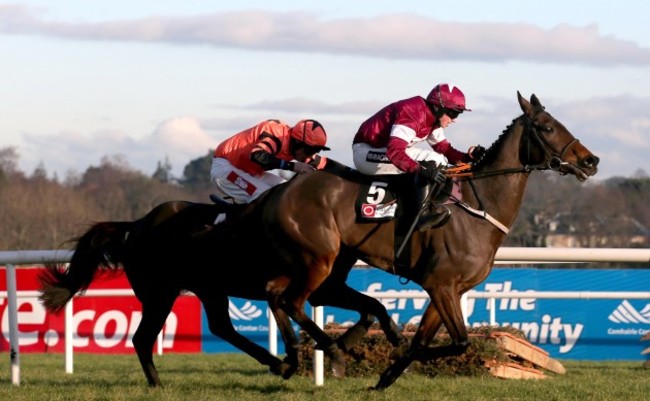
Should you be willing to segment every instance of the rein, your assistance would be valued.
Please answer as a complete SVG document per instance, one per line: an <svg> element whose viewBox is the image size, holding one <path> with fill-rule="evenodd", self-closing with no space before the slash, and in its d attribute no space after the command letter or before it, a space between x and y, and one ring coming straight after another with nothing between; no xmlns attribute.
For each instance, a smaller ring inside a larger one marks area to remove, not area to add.
<svg viewBox="0 0 650 401"><path fill-rule="evenodd" d="M543 150L545 157L549 159L539 164L527 164L521 167L510 168L478 172L471 171L473 166L465 163L450 168L445 171L446 177L455 178L462 178L468 182L479 205L478 209L473 208L466 203L459 199L452 197L455 203L470 213L483 218L492 224L506 235L509 233L509 229L503 224L487 213L473 183L473 179L477 179L495 176L520 173L527 173L532 171L559 170L562 165L565 164L562 160L567 151L575 144L580 141L574 137L569 143L567 143L560 152L556 152L552 145L540 134L539 129L535 122L536 115L532 118L525 118L523 122L525 133L529 138L532 137ZM527 144L527 156L530 157L530 139Z"/></svg>
<svg viewBox="0 0 650 401"><path fill-rule="evenodd" d="M525 134L531 136L541 147L544 150L545 156L551 156L548 160L538 164L528 164L521 167L510 168L479 172L471 171L472 166L468 164L461 164L460 166L450 168L445 172L448 177L455 178L472 178L476 179L501 175L520 173L525 173L533 171L541 171L550 170L557 171L562 165L567 163L562 161L563 157L573 145L579 142L578 138L573 138L570 142L565 145L563 149L559 152L554 151L552 145L546 141L539 132L539 128L535 123L535 117L531 118L526 118L523 123L524 124ZM527 150L530 156L530 142L529 140Z"/></svg>
<svg viewBox="0 0 650 401"><path fill-rule="evenodd" d="M512 168L502 169L480 172L475 172L471 171L467 172L461 172L455 173L456 172L446 173L447 176L453 178L476 178L474 179L517 173L522 173L529 172L534 170L538 171L549 170L556 170L560 168L561 159L555 157L546 163L531 165L527 165L517 168Z"/></svg>

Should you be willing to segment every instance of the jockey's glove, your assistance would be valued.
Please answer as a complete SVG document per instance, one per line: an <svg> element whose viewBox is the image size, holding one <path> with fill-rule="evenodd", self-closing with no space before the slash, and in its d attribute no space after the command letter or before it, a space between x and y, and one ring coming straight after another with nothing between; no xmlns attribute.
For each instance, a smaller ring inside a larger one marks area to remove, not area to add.
<svg viewBox="0 0 650 401"><path fill-rule="evenodd" d="M444 172L444 167L440 166L435 167L430 165L426 166L422 165L419 171L419 175L424 178L430 181L440 184L445 184L447 178Z"/></svg>
<svg viewBox="0 0 650 401"><path fill-rule="evenodd" d="M474 160L478 160L482 159L486 152L486 150L483 146L479 145L475 145L477 146L472 146L469 150L469 156Z"/></svg>
<svg viewBox="0 0 650 401"><path fill-rule="evenodd" d="M315 169L312 165L305 163L297 161L293 161L295 162L292 162L292 171L299 174L314 171Z"/></svg>

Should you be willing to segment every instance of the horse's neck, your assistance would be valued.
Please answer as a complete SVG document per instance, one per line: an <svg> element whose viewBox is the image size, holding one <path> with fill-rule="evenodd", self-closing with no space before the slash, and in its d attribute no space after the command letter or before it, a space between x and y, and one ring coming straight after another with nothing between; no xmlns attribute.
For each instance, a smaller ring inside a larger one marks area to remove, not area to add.
<svg viewBox="0 0 650 401"><path fill-rule="evenodd" d="M466 183L463 189L463 197L474 207L482 206L484 210L506 226L511 227L517 215L522 202L529 175L529 173L512 173L485 177L472 180L473 189ZM481 167L479 172L487 172L517 168L522 168L519 155L522 128L521 124L515 124L500 143L500 148L495 150L495 156L494 161Z"/></svg>

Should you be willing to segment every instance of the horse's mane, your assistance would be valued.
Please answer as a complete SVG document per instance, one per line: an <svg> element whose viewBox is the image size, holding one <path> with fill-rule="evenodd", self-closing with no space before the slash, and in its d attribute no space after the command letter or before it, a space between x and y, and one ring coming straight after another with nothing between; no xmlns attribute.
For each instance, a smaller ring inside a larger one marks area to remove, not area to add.
<svg viewBox="0 0 650 401"><path fill-rule="evenodd" d="M479 168L485 165L490 164L494 162L501 148L503 143L512 130L514 125L518 122L521 117L520 116L512 120L512 121L502 132L500 136L488 147L484 156L481 160L474 165L474 169Z"/></svg>

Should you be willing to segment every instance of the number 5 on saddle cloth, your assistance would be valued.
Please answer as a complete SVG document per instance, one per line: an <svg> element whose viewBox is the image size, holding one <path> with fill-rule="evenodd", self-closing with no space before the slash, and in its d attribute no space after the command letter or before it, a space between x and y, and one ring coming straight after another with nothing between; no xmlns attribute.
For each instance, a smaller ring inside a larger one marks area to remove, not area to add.
<svg viewBox="0 0 650 401"><path fill-rule="evenodd" d="M368 176L368 182L361 185L356 202L356 209L357 223L374 223L393 220L409 220L409 216L414 217L418 211L412 209L414 195L413 186L413 176L406 174L388 175ZM452 203L449 199L452 194L454 199L461 199L460 188L457 180L447 180L444 187L433 202L439 204Z"/></svg>
<svg viewBox="0 0 650 401"><path fill-rule="evenodd" d="M413 181L414 177L410 174L366 176L367 182L362 183L355 204L357 223L376 223L395 220L394 230L395 238L394 242L396 254L400 260L396 256L395 264L403 264L400 262L410 260L409 246L401 246L405 241L409 241L413 223L420 213L419 207L414 207L416 201ZM432 202L438 204L451 203L450 196L457 200L461 200L460 185L457 180L448 179L445 185ZM403 249L398 255L397 249Z"/></svg>

